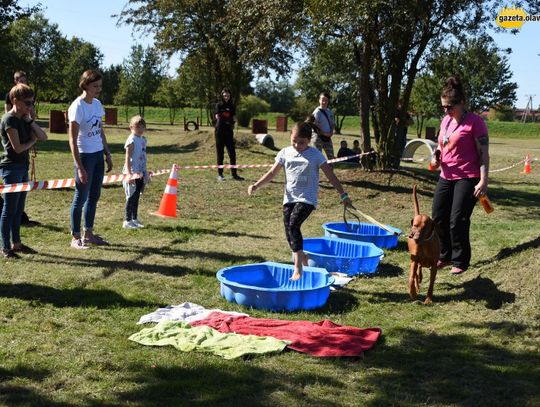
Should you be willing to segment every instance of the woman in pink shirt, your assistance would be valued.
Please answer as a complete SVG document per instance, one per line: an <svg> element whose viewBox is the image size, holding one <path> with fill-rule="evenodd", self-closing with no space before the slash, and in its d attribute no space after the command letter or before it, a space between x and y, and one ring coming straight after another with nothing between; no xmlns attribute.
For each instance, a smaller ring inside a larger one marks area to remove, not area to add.
<svg viewBox="0 0 540 407"><path fill-rule="evenodd" d="M432 207L432 217L440 228L441 251L437 268L443 268L452 264L451 274L461 274L470 266L471 250L469 234L470 228L470 218L474 207L479 197L486 194L488 183L489 159L489 142L487 128L481 117L465 109L466 98L460 78L454 76L447 79L441 95L441 104L446 114L441 123L437 149L432 159L432 166L441 168L441 173L434 195Z"/></svg>

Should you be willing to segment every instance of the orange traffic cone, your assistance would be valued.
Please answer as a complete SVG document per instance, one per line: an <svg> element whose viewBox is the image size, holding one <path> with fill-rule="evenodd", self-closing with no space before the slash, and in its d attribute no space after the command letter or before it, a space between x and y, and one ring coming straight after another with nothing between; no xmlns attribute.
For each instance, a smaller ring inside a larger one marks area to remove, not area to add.
<svg viewBox="0 0 540 407"><path fill-rule="evenodd" d="M154 215L164 217L169 217L176 218L177 194L177 169L176 165L173 165L165 189L160 205L158 212L151 213Z"/></svg>
<svg viewBox="0 0 540 407"><path fill-rule="evenodd" d="M525 158L524 167L523 173L528 174L532 173L531 172L530 157L529 153Z"/></svg>

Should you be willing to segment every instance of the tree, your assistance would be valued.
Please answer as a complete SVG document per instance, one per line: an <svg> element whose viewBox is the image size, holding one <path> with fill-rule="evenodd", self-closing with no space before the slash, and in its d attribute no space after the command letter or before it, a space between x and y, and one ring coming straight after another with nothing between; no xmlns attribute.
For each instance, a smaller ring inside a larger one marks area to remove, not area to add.
<svg viewBox="0 0 540 407"><path fill-rule="evenodd" d="M299 71L295 86L313 105L317 104L319 94L323 91L329 92L331 98L330 105L335 114L336 134L341 134L341 130L345 116L357 114L355 101L357 92L356 84L358 80L358 72L350 67L353 58L352 49L347 43L334 40L332 41L316 41L308 52L309 58Z"/></svg>
<svg viewBox="0 0 540 407"><path fill-rule="evenodd" d="M11 29L12 23L23 18L27 18L40 10L40 6L27 7L23 7L19 5L17 0L2 0L0 10L0 38L3 38L0 42L0 55L2 55L2 62L0 65L0 89L10 90L13 85L13 73L17 70L23 69L18 65L17 50L20 43L16 38L12 36Z"/></svg>
<svg viewBox="0 0 540 407"><path fill-rule="evenodd" d="M157 89L161 81L163 69L158 54L154 49L149 47L145 49L140 45L133 45L129 57L123 62L120 78L119 90L117 96L117 102L126 105L133 105L138 106L140 115L144 117L145 106L150 105L153 101L153 96Z"/></svg>
<svg viewBox="0 0 540 407"><path fill-rule="evenodd" d="M114 103L114 98L118 91L119 87L120 79L122 71L122 66L113 64L108 67L102 70L103 80L102 91L100 95L101 100L103 104L107 104L109 105Z"/></svg>
<svg viewBox="0 0 540 407"><path fill-rule="evenodd" d="M507 56L512 50L502 50L497 47L491 37L483 36L468 39L456 44L441 48L435 55L429 67L433 77L441 83L441 88L446 78L452 75L459 75L464 81L465 91L468 97L468 106L470 110L480 112L496 105L503 105L512 106L516 100L517 83L511 81L512 75Z"/></svg>
<svg viewBox="0 0 540 407"><path fill-rule="evenodd" d="M167 107L169 110L169 121L171 125L174 125L177 109L184 104L180 84L179 78L163 77L154 97L154 101L160 106Z"/></svg>
<svg viewBox="0 0 540 407"><path fill-rule="evenodd" d="M222 88L229 88L234 99L238 100L243 88L249 85L252 78L251 72L245 67L245 63L239 59L238 41L228 36L226 24L230 17L229 12L229 0L194 1L190 0L163 0L158 2L150 0L130 0L119 17L119 22L132 25L137 29L153 33L156 40L156 48L171 55L178 52L192 66L196 65L201 66L202 84L205 88L204 92L195 92L200 95L204 93L206 97L205 106L209 106L214 103Z"/></svg>
<svg viewBox="0 0 540 407"><path fill-rule="evenodd" d="M428 51L452 36L463 38L470 33L478 34L492 16L491 12L501 6L495 2L480 2L473 0L425 0L413 1L375 0L335 0L331 2L323 0L304 1L290 0L271 1L267 0L232 0L230 7L236 11L230 14L229 29L231 37L243 32L243 38L240 58L255 65L276 62L276 56L271 54L277 49L286 54L280 63L293 56L290 50L295 43L309 47L317 40L336 40L350 45L354 57L349 68L358 72L357 91L357 104L361 119L362 149L368 151L371 147L370 126L380 157L380 164L384 167L393 167L399 160L400 143L397 134L401 133L403 124L396 129L396 112L401 111L399 123L404 123L414 82L419 68L419 64ZM288 65L281 65L281 71L287 71ZM401 98L402 108L398 109Z"/></svg>
<svg viewBox="0 0 540 407"><path fill-rule="evenodd" d="M421 137L424 121L429 118L438 117L441 115L440 100L440 96L442 89L442 83L436 77L425 74L418 77L415 81L411 95L410 104L411 109L416 118L416 126L417 136Z"/></svg>
<svg viewBox="0 0 540 407"><path fill-rule="evenodd" d="M293 87L291 85L287 80L283 80L276 82L268 80L258 80L255 86L255 95L260 98L266 101L270 104L270 110L274 112L288 113L294 104L294 100L295 96Z"/></svg>
<svg viewBox="0 0 540 407"><path fill-rule="evenodd" d="M70 101L77 97L80 93L78 85L81 74L88 69L99 69L103 55L97 47L90 43L76 37L72 37L71 40L64 40L65 44L64 52L62 57L65 58L62 64L62 86L60 90L60 98L65 101Z"/></svg>
<svg viewBox="0 0 540 407"><path fill-rule="evenodd" d="M23 18L16 21L10 26L10 34L12 38L25 38L25 46L17 47L17 63L27 74L34 90L41 100L48 100L60 97L62 87L64 83L62 78L63 72L62 62L65 60L63 57L65 49L66 41L60 32L57 24L50 24L46 18L40 13L38 13L29 18Z"/></svg>

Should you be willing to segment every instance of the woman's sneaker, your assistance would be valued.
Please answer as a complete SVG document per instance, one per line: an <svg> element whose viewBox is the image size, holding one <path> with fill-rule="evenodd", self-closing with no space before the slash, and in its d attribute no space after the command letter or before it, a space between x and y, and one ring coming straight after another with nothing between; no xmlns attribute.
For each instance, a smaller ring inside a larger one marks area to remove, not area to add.
<svg viewBox="0 0 540 407"><path fill-rule="evenodd" d="M88 249L89 247L85 245L82 239L80 238L73 238L71 242L71 248L78 249Z"/></svg>
<svg viewBox="0 0 540 407"><path fill-rule="evenodd" d="M135 219L134 218L131 222L138 228L144 228L144 226L139 220Z"/></svg>
<svg viewBox="0 0 540 407"><path fill-rule="evenodd" d="M124 221L122 227L125 229L136 229L138 228L136 224L131 220L129 221Z"/></svg>

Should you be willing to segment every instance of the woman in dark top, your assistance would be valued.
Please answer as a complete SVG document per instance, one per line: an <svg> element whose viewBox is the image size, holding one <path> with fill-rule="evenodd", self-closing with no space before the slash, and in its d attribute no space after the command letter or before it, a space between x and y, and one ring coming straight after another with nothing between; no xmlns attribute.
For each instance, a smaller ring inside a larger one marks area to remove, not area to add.
<svg viewBox="0 0 540 407"><path fill-rule="evenodd" d="M0 174L4 184L14 184L28 181L29 157L29 149L38 141L47 141L47 136L41 128L34 121L31 116L34 104L34 91L25 84L18 84L12 88L9 94L12 106L11 110L4 114L0 122L1 140L4 152L0 159ZM21 218L24 208L26 196L26 192L4 193L4 203L0 219L0 230L2 238L2 255L7 258L18 258L16 252L27 253L34 253L35 251L21 243L20 230Z"/></svg>
<svg viewBox="0 0 540 407"><path fill-rule="evenodd" d="M236 165L236 155L234 143L233 131L235 120L235 107L232 101L230 93L228 89L223 89L221 93L222 100L215 105L215 117L216 121L215 130L217 161L217 165L223 165L224 159L224 149L226 148L228 153L231 165ZM231 168L232 178L240 181L245 179L239 176L236 168ZM223 168L218 168L218 181L224 181Z"/></svg>

